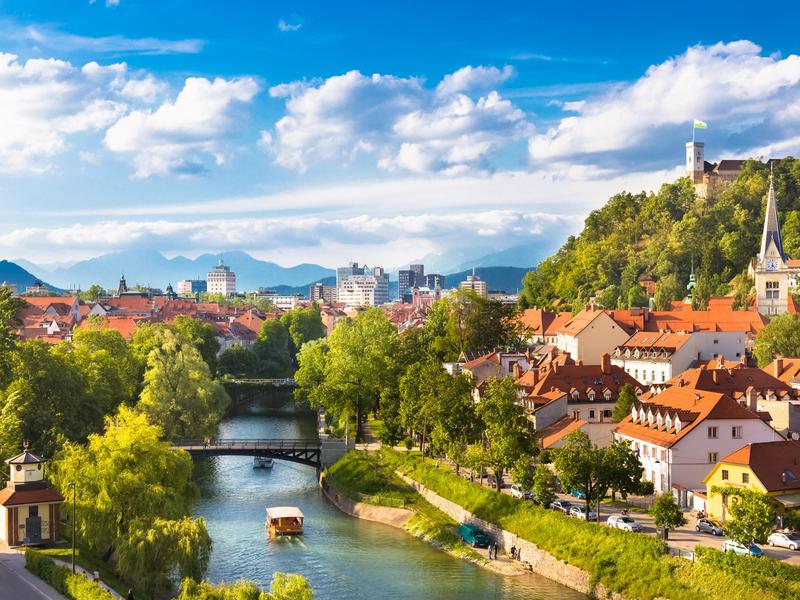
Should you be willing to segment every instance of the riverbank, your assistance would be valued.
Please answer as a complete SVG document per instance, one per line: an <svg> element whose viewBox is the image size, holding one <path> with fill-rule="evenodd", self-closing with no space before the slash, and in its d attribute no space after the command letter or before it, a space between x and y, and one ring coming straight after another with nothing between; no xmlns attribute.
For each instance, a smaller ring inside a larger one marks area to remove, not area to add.
<svg viewBox="0 0 800 600"><path fill-rule="evenodd" d="M354 517L386 524L403 530L443 552L504 576L522 575L529 572L519 563L510 560L505 556L492 560L488 559L486 550L471 548L461 541L456 531L458 521L447 515L425 499L395 474L392 464L380 462L380 453L356 451L350 453L330 469L329 476L321 478L323 494L343 512ZM351 498L367 495L372 502L358 502ZM394 506L380 505L381 500ZM402 504L404 508L398 508L397 504Z"/></svg>

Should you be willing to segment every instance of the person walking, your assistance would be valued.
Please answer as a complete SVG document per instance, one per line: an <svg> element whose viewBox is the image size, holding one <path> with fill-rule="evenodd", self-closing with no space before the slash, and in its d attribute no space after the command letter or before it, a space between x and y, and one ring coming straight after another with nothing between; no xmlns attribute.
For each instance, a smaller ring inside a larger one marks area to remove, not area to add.
<svg viewBox="0 0 800 600"><path fill-rule="evenodd" d="M129 588L128 594L127 595L126 600L135 600L134 594L132 588Z"/></svg>
<svg viewBox="0 0 800 600"><path fill-rule="evenodd" d="M492 554L493 544L490 542L488 546L488 559L491 560L492 558Z"/></svg>

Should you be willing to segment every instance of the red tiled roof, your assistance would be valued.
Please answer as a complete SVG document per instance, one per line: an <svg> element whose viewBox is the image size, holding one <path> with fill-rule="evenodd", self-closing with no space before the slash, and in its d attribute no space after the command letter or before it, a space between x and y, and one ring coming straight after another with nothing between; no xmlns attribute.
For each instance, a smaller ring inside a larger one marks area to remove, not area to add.
<svg viewBox="0 0 800 600"><path fill-rule="evenodd" d="M800 489L800 443L792 440L770 442L750 443L722 459L720 463L735 464L749 466L769 492Z"/></svg>
<svg viewBox="0 0 800 600"><path fill-rule="evenodd" d="M775 377L786 384L790 384L794 380L800 379L800 358L780 358L775 360L765 367L763 370L768 374ZM776 373L776 363L779 359L781 362L781 368L779 373Z"/></svg>
<svg viewBox="0 0 800 600"><path fill-rule="evenodd" d="M499 355L495 352L490 352L464 364L462 368L466 370L470 370L479 365L487 361L492 362L496 364L500 364L500 359Z"/></svg>
<svg viewBox="0 0 800 600"><path fill-rule="evenodd" d="M537 432L537 437L540 441L542 448L546 449L551 447L557 442L573 432L588 424L586 420L580 419L576 420L573 416L566 416L561 419L542 429Z"/></svg>
<svg viewBox="0 0 800 600"><path fill-rule="evenodd" d="M118 331L124 339L128 340L132 338L136 330L137 326L141 323L146 323L150 321L149 317L143 316L126 316L111 315L95 320L83 320L78 329L90 326L94 326L95 323L104 323L106 328Z"/></svg>
<svg viewBox="0 0 800 600"><path fill-rule="evenodd" d="M690 339L690 335L685 333L649 332L645 331L636 333L623 344L619 348L623 350L628 348L653 349L661 349L674 352Z"/></svg>
<svg viewBox="0 0 800 600"><path fill-rule="evenodd" d="M724 393L736 398L742 395L751 387L757 392L764 393L771 391L780 396L785 392L792 392L791 386L783 381L774 377L762 369L738 366L731 369L711 369L697 368L689 369L660 385L668 387L680 387Z"/></svg>
<svg viewBox="0 0 800 600"><path fill-rule="evenodd" d="M0 491L0 505L5 506L10 506L30 504L59 502L63 502L64 498L56 491L48 488L44 489L30 490L16 490L6 487Z"/></svg>
<svg viewBox="0 0 800 600"><path fill-rule="evenodd" d="M516 319L533 334L543 335L544 333L557 317L558 313L541 309L534 308L522 311Z"/></svg>
<svg viewBox="0 0 800 600"><path fill-rule="evenodd" d="M589 390L595 391L595 402L605 402L604 391L607 389L611 391L611 401L615 401L622 386L628 384L640 389L645 389L642 385L620 367L612 365L607 373L603 373L601 365L557 365L548 369L543 374L541 368L538 377L538 382L531 387L519 381L517 383L526 389L530 389L530 396L540 396L550 391L559 390L566 392L578 390L578 402L587 402ZM528 381L532 380L532 376L528 376ZM574 401L571 395L569 401Z"/></svg>

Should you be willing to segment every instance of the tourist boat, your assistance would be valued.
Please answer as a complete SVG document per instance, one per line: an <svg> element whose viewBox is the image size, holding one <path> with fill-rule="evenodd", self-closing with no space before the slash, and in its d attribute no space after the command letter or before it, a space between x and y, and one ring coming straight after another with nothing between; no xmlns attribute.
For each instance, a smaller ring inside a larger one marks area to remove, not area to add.
<svg viewBox="0 0 800 600"><path fill-rule="evenodd" d="M259 456L253 458L253 469L266 468L272 468L274 465L273 459L268 457L257 457Z"/></svg>
<svg viewBox="0 0 800 600"><path fill-rule="evenodd" d="M298 507L266 507L266 525L269 531L270 535L294 535L303 533L303 514Z"/></svg>

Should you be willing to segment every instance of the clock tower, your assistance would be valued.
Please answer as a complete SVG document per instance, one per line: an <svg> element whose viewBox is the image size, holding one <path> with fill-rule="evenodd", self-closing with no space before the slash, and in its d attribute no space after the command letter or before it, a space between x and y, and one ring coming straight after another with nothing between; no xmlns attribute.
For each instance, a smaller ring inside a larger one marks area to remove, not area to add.
<svg viewBox="0 0 800 600"><path fill-rule="evenodd" d="M762 314L770 316L779 315L788 312L788 303L791 271L788 264L788 258L783 249L772 175L771 172L760 251L755 260L755 280L758 311Z"/></svg>

